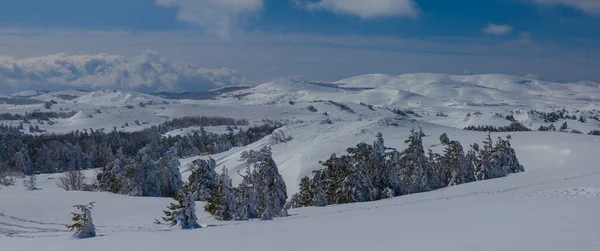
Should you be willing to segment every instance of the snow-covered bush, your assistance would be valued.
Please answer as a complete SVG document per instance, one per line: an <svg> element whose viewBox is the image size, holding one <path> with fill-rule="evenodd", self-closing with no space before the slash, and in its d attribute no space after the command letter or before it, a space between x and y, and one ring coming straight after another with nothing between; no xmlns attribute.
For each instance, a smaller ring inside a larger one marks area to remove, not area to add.
<svg viewBox="0 0 600 251"><path fill-rule="evenodd" d="M27 190L31 191L35 190L39 190L40 188L37 187L37 180L35 176L34 175L30 175L24 180L23 181L23 185L25 186Z"/></svg>
<svg viewBox="0 0 600 251"><path fill-rule="evenodd" d="M309 105L307 108L308 111L314 112L318 112L318 109L313 106L314 105Z"/></svg>
<svg viewBox="0 0 600 251"><path fill-rule="evenodd" d="M286 136L284 132L283 131L278 129L279 130L275 130L271 135L271 141L274 143L281 143L285 142L290 141L294 138L290 136Z"/></svg>

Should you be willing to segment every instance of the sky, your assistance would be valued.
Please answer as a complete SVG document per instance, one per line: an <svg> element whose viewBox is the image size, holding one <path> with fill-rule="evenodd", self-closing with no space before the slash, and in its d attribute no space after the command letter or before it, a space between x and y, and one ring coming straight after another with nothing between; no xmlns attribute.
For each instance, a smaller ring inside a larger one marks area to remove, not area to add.
<svg viewBox="0 0 600 251"><path fill-rule="evenodd" d="M476 74L501 73L560 82L569 82L585 80L600 81L600 0L126 0L2 0L0 4L0 92L6 93L29 89L89 89L112 88L142 91L197 91L224 86L263 82L284 77L300 77L317 80L333 81L357 75L379 73L395 75L418 72L453 74Z"/></svg>

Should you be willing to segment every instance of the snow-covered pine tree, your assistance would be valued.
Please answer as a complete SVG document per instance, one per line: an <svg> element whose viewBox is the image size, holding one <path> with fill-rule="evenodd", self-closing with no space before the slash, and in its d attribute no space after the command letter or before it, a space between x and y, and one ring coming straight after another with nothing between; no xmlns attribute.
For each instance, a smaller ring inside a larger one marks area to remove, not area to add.
<svg viewBox="0 0 600 251"><path fill-rule="evenodd" d="M267 217L284 217L288 216L285 206L287 199L287 190L286 185L281 175L279 174L277 166L272 157L271 148L267 147L263 149L266 154L260 162L254 165L253 177L257 180L256 188L257 187L261 217L261 219ZM263 217L266 213L267 215Z"/></svg>
<svg viewBox="0 0 600 251"><path fill-rule="evenodd" d="M209 160L196 160L191 163L191 174L188 179L191 189L196 192L196 196L195 200L205 201L211 194L216 188L217 182L217 174L215 170L216 166L216 161L209 157Z"/></svg>
<svg viewBox="0 0 600 251"><path fill-rule="evenodd" d="M492 133L488 132L488 136L486 138L483 142L483 148L479 152L479 161L476 166L475 173L476 180L483 180L493 178L495 178L490 176L491 170L491 158L493 147L493 142L491 138L491 134Z"/></svg>
<svg viewBox="0 0 600 251"><path fill-rule="evenodd" d="M242 181L235 191L235 204L236 208L234 218L236 220L246 220L254 218L257 218L259 214L258 209L258 196L255 187L256 182L251 171L248 167L245 174L243 177Z"/></svg>
<svg viewBox="0 0 600 251"><path fill-rule="evenodd" d="M90 202L89 204L79 205L72 206L80 210L80 213L72 213L73 216L72 219L75 222L71 225L65 226L71 230L71 231L75 230L76 231L73 236L77 238L88 238L96 236L96 232L91 213L91 211L94 207L94 202Z"/></svg>
<svg viewBox="0 0 600 251"><path fill-rule="evenodd" d="M419 133L411 129L411 134L405 142L409 144L409 147L402 152L401 162L404 167L407 168L410 175L410 181L407 189L409 193L416 193L429 191L439 187L439 178L433 168L428 163L427 158L424 153L423 145L421 137Z"/></svg>
<svg viewBox="0 0 600 251"><path fill-rule="evenodd" d="M428 154L427 159L428 157L428 163L431 167L437 174L440 180L440 186L443 187L448 185L444 183L444 176L446 176L447 170L443 164L443 158L440 154L436 153L435 153L430 149L428 149Z"/></svg>
<svg viewBox="0 0 600 251"><path fill-rule="evenodd" d="M510 173L516 173L523 172L524 168L519 162L514 149L511 147L510 140L510 135L505 139L499 138L494 147L492 156L495 163L497 163L498 169L502 171L504 177Z"/></svg>
<svg viewBox="0 0 600 251"><path fill-rule="evenodd" d="M119 148L115 155L115 159L103 167L97 175L97 180L100 191L105 191L115 193L129 193L130 184L128 186L129 180L125 178L126 172L126 168L129 163L129 161L123 153L122 148Z"/></svg>
<svg viewBox="0 0 600 251"><path fill-rule="evenodd" d="M58 164L54 159L54 157L51 149L49 148L44 144L39 150L38 153L38 157L36 160L35 166L43 173L51 173L56 172L58 168Z"/></svg>
<svg viewBox="0 0 600 251"><path fill-rule="evenodd" d="M484 148L480 152L481 159L480 164L477 168L475 173L477 180L493 179L506 176L510 172L508 166L504 165L505 152L501 151L493 145L493 141L491 139L491 134L488 132L488 136L484 142Z"/></svg>
<svg viewBox="0 0 600 251"><path fill-rule="evenodd" d="M230 220L234 219L236 209L234 192L231 183L231 179L228 175L228 170L224 167L221 174L217 178L217 184L216 188L212 193L210 197L206 199L205 211L212 215L219 220Z"/></svg>
<svg viewBox="0 0 600 251"><path fill-rule="evenodd" d="M312 205L319 207L323 207L328 205L328 199L324 190L321 178L320 176L321 174L320 172L316 172L314 177L311 181L310 185L313 196L312 199Z"/></svg>
<svg viewBox="0 0 600 251"><path fill-rule="evenodd" d="M390 163L386 158L386 146L385 148L383 137L381 133L377 133L376 140L373 145L372 152L373 165L368 167L374 171L369 172L372 184L375 190L374 199L377 200L390 197L390 194L394 194L399 188L399 183L397 170ZM391 189L392 193L389 193Z"/></svg>
<svg viewBox="0 0 600 251"><path fill-rule="evenodd" d="M369 177L367 173L367 164L363 162L357 162L345 161L349 164L349 169L348 176L342 181L341 188L344 194L350 194L350 203L355 202L361 202L370 201L374 200L377 190L373 186ZM347 159L346 155L341 158Z"/></svg>
<svg viewBox="0 0 600 251"><path fill-rule="evenodd" d="M161 182L161 186L160 190L161 192L161 196L175 196L181 188L182 184L181 178L181 174L179 170L180 163L177 157L174 149L169 150L171 151L166 152L164 156L159 159L156 164L159 172Z"/></svg>
<svg viewBox="0 0 600 251"><path fill-rule="evenodd" d="M300 180L298 196L298 207L304 207L313 206L314 191L312 190L310 178L307 175Z"/></svg>
<svg viewBox="0 0 600 251"><path fill-rule="evenodd" d="M408 188L410 184L410 176L406 168L402 164L401 153L395 150L388 153L387 163L386 166L392 169L393 176L389 178L394 180L392 181L397 185L393 188L394 194L396 196L407 194L406 188Z"/></svg>
<svg viewBox="0 0 600 251"><path fill-rule="evenodd" d="M13 155L13 162L17 170L27 175L29 175L33 173L33 164L28 150L26 146L23 146L20 151L19 151Z"/></svg>
<svg viewBox="0 0 600 251"><path fill-rule="evenodd" d="M346 189L342 185L350 174L349 173L350 168L349 159L347 156L338 157L333 153L328 160L319 162L326 168L315 173L315 176L324 191L327 199L328 204L343 204L352 202L352 192Z"/></svg>
<svg viewBox="0 0 600 251"><path fill-rule="evenodd" d="M475 143L471 145L469 151L466 153L465 158L466 164L467 162L466 170L469 174L469 181L467 182L472 182L477 180L475 173L475 171L480 161L478 153L479 153L479 145Z"/></svg>
<svg viewBox="0 0 600 251"><path fill-rule="evenodd" d="M156 163L152 158L152 152L151 147L144 147L139 151L134 164L128 166L127 176L131 178L132 188L129 195L136 196L144 196L157 197L161 196L161 181Z"/></svg>
<svg viewBox="0 0 600 251"><path fill-rule="evenodd" d="M458 141L452 141L445 150L445 152L442 163L443 169L447 170L442 178L442 185L452 186L470 182L472 181L471 178L474 174L470 172L470 170L467 161L466 161L463 149L461 145Z"/></svg>
<svg viewBox="0 0 600 251"><path fill-rule="evenodd" d="M200 224L197 223L198 219L195 212L196 212L194 197L194 191L193 193L187 184L172 198L177 202L175 203L170 203L168 209L163 211L165 215L162 219L166 222L170 223L172 227L179 224L182 229L192 229L201 228Z"/></svg>
<svg viewBox="0 0 600 251"><path fill-rule="evenodd" d="M350 202L361 202L374 200L379 194L378 188L383 186L384 178L380 177L382 172L384 161L383 156L384 152L375 153L374 148L371 146L364 143L359 143L356 148L349 148L347 151L351 156L341 156L348 168L347 176L343 178L342 184L341 188L344 194L349 194L351 198ZM379 143L379 147L383 147L383 140L380 133L376 145ZM378 186L374 186L375 181Z"/></svg>

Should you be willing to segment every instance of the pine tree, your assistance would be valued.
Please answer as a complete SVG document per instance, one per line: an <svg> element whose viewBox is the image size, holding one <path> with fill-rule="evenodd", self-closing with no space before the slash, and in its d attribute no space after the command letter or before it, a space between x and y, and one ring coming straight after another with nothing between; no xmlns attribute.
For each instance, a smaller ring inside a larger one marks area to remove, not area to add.
<svg viewBox="0 0 600 251"><path fill-rule="evenodd" d="M560 130L561 131L566 131L568 128L567 122L566 121L561 125Z"/></svg>
<svg viewBox="0 0 600 251"><path fill-rule="evenodd" d="M170 223L172 227L179 224L182 229L191 229L202 228L198 223L198 219L195 213L196 209L195 208L194 194L190 190L190 189L186 184L183 189L176 194L173 199L177 202L175 203L170 203L168 209L163 211L165 215L162 219L166 222Z"/></svg>
<svg viewBox="0 0 600 251"><path fill-rule="evenodd" d="M402 161L402 156L400 152L395 150L387 154L388 158L386 166L391 169L392 174L390 177L397 186L393 187L395 197L396 196L403 195L408 193L406 189L410 186L410 176L407 170L409 170L403 166Z"/></svg>
<svg viewBox="0 0 600 251"><path fill-rule="evenodd" d="M257 182L257 187L259 202L259 210L261 213L261 219L266 219L272 217L283 217L287 216L287 210L284 208L287 200L287 192L286 185L281 175L279 174L277 166L272 158L271 148L267 147L264 149L265 155L260 163L254 164L254 175L253 175Z"/></svg>
<svg viewBox="0 0 600 251"><path fill-rule="evenodd" d="M161 196L173 196L178 193L181 188L182 184L181 178L181 174L179 170L180 163L176 155L174 150L170 150L162 157L157 161L156 165L159 172L161 183Z"/></svg>
<svg viewBox="0 0 600 251"><path fill-rule="evenodd" d="M151 147L145 147L141 149L136 157L136 162L128 167L127 176L131 177L132 188L129 195L136 196L144 196L157 197L161 196L161 181L158 169L156 163L153 159Z"/></svg>
<svg viewBox="0 0 600 251"><path fill-rule="evenodd" d="M319 173L317 173L311 182L310 186L313 193L312 204L313 206L322 207L326 206L328 203L328 199L324 190L323 187L321 180L319 176Z"/></svg>
<svg viewBox="0 0 600 251"><path fill-rule="evenodd" d="M472 182L477 180L476 175L476 171L478 164L480 161L478 154L479 150L479 145L475 143L471 145L469 150L465 156L465 161L467 165L466 170L468 174L468 178L469 178L467 182Z"/></svg>
<svg viewBox="0 0 600 251"><path fill-rule="evenodd" d="M234 219L236 212L235 198L233 189L231 185L231 180L227 173L227 169L223 168L221 173L218 177L218 181L216 189L212 192L211 197L207 199L207 203L205 206L205 211L212 215L219 220L230 220Z"/></svg>
<svg viewBox="0 0 600 251"><path fill-rule="evenodd" d="M445 156L444 154L442 165L446 171L442 177L442 185L452 186L461 184L471 182L471 177L473 174L471 173L466 160L463 149L461 145L458 141L452 141L448 146L445 151Z"/></svg>
<svg viewBox="0 0 600 251"><path fill-rule="evenodd" d="M314 205L313 200L314 195L314 191L312 190L310 178L307 175L300 180L298 198L298 207L305 207L312 206Z"/></svg>
<svg viewBox="0 0 600 251"><path fill-rule="evenodd" d="M433 169L428 163L423 148L422 140L419 133L412 130L408 140L404 142L409 144L409 147L402 152L401 162L404 167L407 168L410 176L410 180L408 188L408 193L416 193L429 191L439 187L439 178Z"/></svg>
<svg viewBox="0 0 600 251"><path fill-rule="evenodd" d="M28 149L24 146L23 146L20 151L14 154L13 156L13 160L17 169L27 175L29 175L33 173L33 164Z"/></svg>
<svg viewBox="0 0 600 251"><path fill-rule="evenodd" d="M243 175L243 179L242 181L236 190L235 203L236 208L234 216L235 220L246 220L254 218L257 218L259 214L258 209L258 197L255 185L256 182L250 169L248 168L245 175Z"/></svg>
<svg viewBox="0 0 600 251"><path fill-rule="evenodd" d="M188 182L193 190L196 191L196 200L205 201L216 188L217 180L217 174L215 170L216 166L216 161L210 157L209 160L196 160L192 162L191 174L188 179Z"/></svg>
<svg viewBox="0 0 600 251"><path fill-rule="evenodd" d="M72 213L73 216L72 219L75 222L71 225L65 226L71 230L71 231L75 230L76 231L73 236L77 238L88 238L96 236L96 232L95 227L92 220L91 211L94 207L94 202L84 205L78 205L72 206L80 210L80 213Z"/></svg>
<svg viewBox="0 0 600 251"><path fill-rule="evenodd" d="M479 153L479 161L475 170L476 180L483 180L487 179L494 178L492 174L492 169L491 156L493 152L493 142L491 138L491 133L488 132L488 136L483 142L483 149L480 149Z"/></svg>

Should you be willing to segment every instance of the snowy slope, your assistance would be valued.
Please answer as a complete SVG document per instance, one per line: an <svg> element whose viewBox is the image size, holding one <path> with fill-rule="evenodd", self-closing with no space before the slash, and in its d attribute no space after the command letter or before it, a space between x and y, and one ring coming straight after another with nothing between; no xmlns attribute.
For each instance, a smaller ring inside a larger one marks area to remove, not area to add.
<svg viewBox="0 0 600 251"><path fill-rule="evenodd" d="M544 140L544 135L524 134L515 137L515 145L526 168L526 172L499 179L472 183L430 192L399 197L383 201L291 210L291 216L268 222L255 221L245 222L217 222L201 211L199 217L206 228L188 231L152 224L153 219L158 217L170 200L161 198L139 198L103 193L65 192L57 189L51 175L38 176L42 190L27 193L21 185L0 189L0 198L4 203L0 204L0 241L4 250L72 250L76 249L97 250L119 250L125 246L133 250L157 250L186 249L202 246L217 250L361 250L367 249L386 250L402 248L424 250L597 250L600 244L597 234L600 230L600 219L597 214L600 203L600 170L593 164L595 149L599 143L595 138L566 134L559 137ZM63 225L69 222L70 204L97 201L94 217L100 237L84 240L72 240ZM459 140L469 141L481 135L463 137L457 136ZM550 155L556 159L539 162Z"/></svg>
<svg viewBox="0 0 600 251"><path fill-rule="evenodd" d="M492 137L511 135L513 146L526 172L499 179L472 183L420 194L416 194L375 202L290 210L291 216L272 221L218 222L202 211L202 202L197 205L200 220L206 228L189 231L153 224L171 200L163 198L140 198L106 193L66 192L55 186L59 174L38 175L40 191L25 191L20 181L14 186L0 188L0 250L120 250L124 247L134 250L166 250L204 247L213 250L378 250L405 249L430 250L599 250L600 219L597 214L600 203L600 169L596 166L600 137L586 135L588 131L600 129L600 122L589 118L585 124L575 120L560 120L554 124L558 127L566 121L571 129L581 130L584 135L557 132L492 133ZM386 146L402 150L411 128L421 128L426 134L424 145L436 152L444 151L437 137L444 132L464 146L483 140L487 133L461 130L468 125L487 125L504 126L512 123L504 118L509 115L532 129L549 124L527 113L533 109L546 112L564 109L578 116L600 116L600 85L592 82L562 84L497 74L465 76L430 74L410 74L399 76L377 75L358 76L333 83L318 83L306 81L274 81L257 86L224 93L214 100L171 100L140 93L106 90L86 93L74 91L50 92L29 97L45 101L54 100L58 102L48 109L42 104L0 105L0 113L25 113L35 111L76 112L73 117L55 120L55 125L31 123L51 132L64 132L85 128L134 131L181 116L222 116L248 120L252 124L261 124L265 119L281 121L285 125L281 130L293 139L286 142L273 142L269 136L253 144L211 156L219 163L217 169L227 167L234 182L240 182L237 172L251 165L239 159L243 150L256 150L269 145L290 195L298 190L297 184L300 178L321 167L318 162L361 142L373 143L377 131L383 134ZM72 240L64 225L69 223L72 205L96 201L94 217L100 237L86 240ZM200 128L193 127L169 132L164 136L189 134ZM187 177L186 164L207 155L180 160L183 178ZM406 117L394 114L391 109L409 110L415 113ZM226 133L226 127L206 127L207 132ZM88 179L93 180L94 170L87 172ZM347 105L346 110L330 100ZM314 106L318 112L310 111L307 106ZM15 124L22 121L0 121Z"/></svg>

